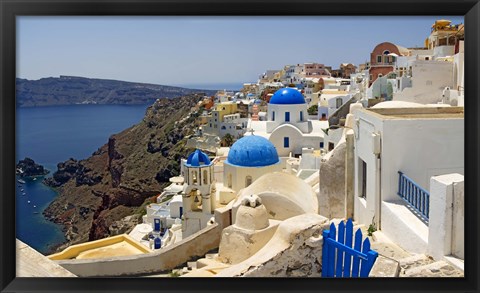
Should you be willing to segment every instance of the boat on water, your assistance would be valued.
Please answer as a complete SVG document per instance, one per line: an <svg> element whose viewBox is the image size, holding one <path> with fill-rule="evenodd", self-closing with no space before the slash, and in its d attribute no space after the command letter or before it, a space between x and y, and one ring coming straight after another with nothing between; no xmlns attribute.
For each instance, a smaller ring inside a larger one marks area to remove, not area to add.
<svg viewBox="0 0 480 293"><path fill-rule="evenodd" d="M36 208L36 205L32 206L35 208Z"/></svg>
<svg viewBox="0 0 480 293"><path fill-rule="evenodd" d="M28 204L30 204L30 201L27 201Z"/></svg>
<svg viewBox="0 0 480 293"><path fill-rule="evenodd" d="M22 179L18 179L17 181L22 184L23 184L27 183Z"/></svg>
<svg viewBox="0 0 480 293"><path fill-rule="evenodd" d="M21 189L21 192L24 192L24 189Z"/></svg>
<svg viewBox="0 0 480 293"><path fill-rule="evenodd" d="M33 214L38 214L40 212L33 212Z"/></svg>
<svg viewBox="0 0 480 293"><path fill-rule="evenodd" d="M24 191L22 194L23 196L27 194L25 193Z"/></svg>

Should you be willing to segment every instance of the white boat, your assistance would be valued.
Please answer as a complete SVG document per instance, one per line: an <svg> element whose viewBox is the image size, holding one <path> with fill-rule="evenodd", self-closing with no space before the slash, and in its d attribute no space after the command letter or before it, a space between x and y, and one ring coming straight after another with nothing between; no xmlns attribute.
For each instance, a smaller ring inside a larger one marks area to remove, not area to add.
<svg viewBox="0 0 480 293"><path fill-rule="evenodd" d="M35 208L36 208L36 205L32 206Z"/></svg>
<svg viewBox="0 0 480 293"><path fill-rule="evenodd" d="M29 204L30 204L30 201L26 202Z"/></svg>
<svg viewBox="0 0 480 293"><path fill-rule="evenodd" d="M18 179L17 181L22 184L23 184L27 183L22 179Z"/></svg>

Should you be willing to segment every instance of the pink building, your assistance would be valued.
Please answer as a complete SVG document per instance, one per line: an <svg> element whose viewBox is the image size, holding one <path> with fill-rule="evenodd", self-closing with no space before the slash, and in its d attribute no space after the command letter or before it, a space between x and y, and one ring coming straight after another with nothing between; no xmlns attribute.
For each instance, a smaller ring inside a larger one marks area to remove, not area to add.
<svg viewBox="0 0 480 293"><path fill-rule="evenodd" d="M303 73L305 77L322 76L330 76L330 73L326 69L324 64L314 63L304 63Z"/></svg>

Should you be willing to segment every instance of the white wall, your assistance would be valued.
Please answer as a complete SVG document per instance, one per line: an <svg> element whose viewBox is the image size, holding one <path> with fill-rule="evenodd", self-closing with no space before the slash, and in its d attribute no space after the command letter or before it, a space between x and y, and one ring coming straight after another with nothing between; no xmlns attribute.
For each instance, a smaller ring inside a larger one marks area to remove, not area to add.
<svg viewBox="0 0 480 293"><path fill-rule="evenodd" d="M450 56L454 55L454 52L455 46L438 46L433 49L433 55L438 58L439 57L443 57Z"/></svg>
<svg viewBox="0 0 480 293"><path fill-rule="evenodd" d="M453 255L464 260L464 176L459 174L447 174L449 175L436 176L431 178L430 199L430 216L429 227L428 252L436 259L441 259L445 256Z"/></svg>
<svg viewBox="0 0 480 293"><path fill-rule="evenodd" d="M415 102L425 104L441 102L442 97L442 92L445 87L449 87L452 88L453 84L453 69L452 62L446 61L429 61L417 60L412 63L412 87L406 88L402 91L393 94L393 100Z"/></svg>
<svg viewBox="0 0 480 293"><path fill-rule="evenodd" d="M382 184L382 200L392 200L397 198L398 180L398 171L401 171L424 189L429 190L430 177L438 175L457 172L463 175L464 171L464 119L429 119L385 120L382 133L382 172L381 176Z"/></svg>
<svg viewBox="0 0 480 293"><path fill-rule="evenodd" d="M355 142L355 151L354 162L355 166L354 195L354 219L358 222L367 225L367 226L373 222L375 214L377 214L377 221L378 219L378 211L376 212L376 199L379 195L377 170L378 166L376 155L372 152L373 148L372 133L381 130L381 120L372 116L367 116L364 112L356 111L355 117L359 119L359 127ZM367 177L366 184L367 198L361 198L362 179L361 175L362 169L361 161L365 162L367 166Z"/></svg>
<svg viewBox="0 0 480 293"><path fill-rule="evenodd" d="M304 133L308 133L311 128L310 124L307 119L308 115L307 108L307 104L282 105L272 104L268 104L268 110L267 133L271 133L274 129L283 124L288 123L294 125L298 128ZM288 122L285 121L285 113L289 111L290 121ZM300 116L301 116L300 112L303 112L303 121ZM273 115L275 116L275 120L273 120Z"/></svg>
<svg viewBox="0 0 480 293"><path fill-rule="evenodd" d="M235 166L228 163L224 161L224 174L223 178L224 186L231 188L237 192L246 187L246 177L251 175L252 179L252 183L264 174L283 170L282 169L282 165L279 163L268 166L258 167L245 167ZM231 173L232 179L232 187L228 186L228 178Z"/></svg>
<svg viewBox="0 0 480 293"><path fill-rule="evenodd" d="M146 274L159 273L163 271L170 270L188 261L195 256L204 256L208 251L218 247L220 240L222 225L215 223L175 244L147 254L114 257L102 259L61 260L55 262L64 268L80 277L124 276Z"/></svg>
<svg viewBox="0 0 480 293"><path fill-rule="evenodd" d="M280 157L285 157L292 153L293 155L302 153L302 148L308 147L310 148L319 149L320 143L324 139L319 136L306 136L301 133L298 129L288 124L284 124L273 131L269 138L270 141L276 146L277 152ZM289 137L289 143L288 147L285 147L284 142L285 137Z"/></svg>

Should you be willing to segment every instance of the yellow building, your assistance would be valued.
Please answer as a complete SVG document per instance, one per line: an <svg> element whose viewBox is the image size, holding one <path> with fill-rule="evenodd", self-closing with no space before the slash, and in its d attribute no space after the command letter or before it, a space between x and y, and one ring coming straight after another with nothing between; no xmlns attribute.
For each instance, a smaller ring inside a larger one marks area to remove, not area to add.
<svg viewBox="0 0 480 293"><path fill-rule="evenodd" d="M438 20L432 25L431 29L431 33L429 37L425 40L425 44L428 49L432 49L439 46L454 46L457 41L457 34L461 28L463 30L463 25L453 25L450 20L445 20L441 19L443 20Z"/></svg>
<svg viewBox="0 0 480 293"><path fill-rule="evenodd" d="M219 122L220 121L223 121L223 117L226 115L234 114L237 113L237 104L235 103L221 103L216 105L216 109L213 114L214 118L217 118Z"/></svg>

